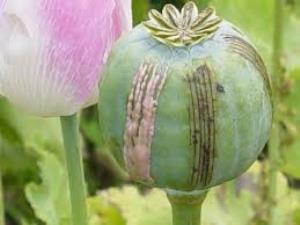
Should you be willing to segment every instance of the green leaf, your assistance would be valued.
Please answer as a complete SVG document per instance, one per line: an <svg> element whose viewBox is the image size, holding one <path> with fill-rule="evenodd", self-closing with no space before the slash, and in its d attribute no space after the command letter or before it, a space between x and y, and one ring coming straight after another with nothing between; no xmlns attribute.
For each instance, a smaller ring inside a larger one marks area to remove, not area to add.
<svg viewBox="0 0 300 225"><path fill-rule="evenodd" d="M59 156L60 160L63 160L63 147L59 120L55 118L53 119L46 119L34 117L18 111L4 99L0 97L0 164L4 174L10 173L10 176L14 176L19 178L26 177L28 172L32 173L35 168L35 153L41 148L54 153Z"/></svg>
<svg viewBox="0 0 300 225"><path fill-rule="evenodd" d="M171 211L170 206L165 195L161 190L155 189L146 194L142 195L135 187L130 186L126 186L122 188L112 188L106 191L101 192L100 195L101 196L108 201L111 202L119 207L127 221L127 225L171 225Z"/></svg>
<svg viewBox="0 0 300 225"><path fill-rule="evenodd" d="M15 118L14 111L7 102L0 98L0 167L4 176L9 172L15 172L19 174L23 171L32 170L34 161L33 157L26 154L25 149L24 140L21 132L18 126Z"/></svg>
<svg viewBox="0 0 300 225"><path fill-rule="evenodd" d="M32 183L28 184L25 190L26 196L35 212L37 217L48 225L71 225L71 214L69 200L69 192L66 173L62 164L57 158L54 154L43 151L39 151L40 159L38 163L40 170L41 184Z"/></svg>
<svg viewBox="0 0 300 225"><path fill-rule="evenodd" d="M0 139L1 139L8 144L12 146L16 146L17 147L22 146L23 143L22 138L15 126L6 118L2 116L4 115L0 112Z"/></svg>
<svg viewBox="0 0 300 225"><path fill-rule="evenodd" d="M21 224L23 220L30 224L34 220L32 211L28 205L22 188L30 181L38 179L38 169L36 165L37 160L40 156L37 152L42 149L54 153L59 156L62 162L63 157L62 152L62 140L60 136L60 123L55 119L43 119L30 116L17 110L3 98L0 98L0 165L4 178L4 182L6 194L10 199L6 205L6 208L11 218Z"/></svg>
<svg viewBox="0 0 300 225"><path fill-rule="evenodd" d="M11 115L13 114L13 111L9 105L4 99L0 98L0 143L3 143L4 145L8 145L12 147L21 147L23 144L23 138L20 132L19 131L14 119Z"/></svg>
<svg viewBox="0 0 300 225"><path fill-rule="evenodd" d="M130 186L126 186L120 189L114 188L101 192L99 196L102 196L110 202L114 203L120 207L126 220L128 225L172 225L171 210L170 205L166 197L164 192L158 189L154 189L142 194L134 187ZM202 213L203 219L203 224L226 225L238 224L241 225L248 225L248 222L253 215L253 210L251 204L252 195L247 191L241 192L240 196L234 195L231 189L225 189L225 194L221 203L219 197L223 192L220 188L210 191L204 203Z"/></svg>
<svg viewBox="0 0 300 225"><path fill-rule="evenodd" d="M88 204L90 217L89 220L89 225L126 225L126 222L121 213L120 209L111 203L107 201L102 197L101 196L97 196L88 199Z"/></svg>
<svg viewBox="0 0 300 225"><path fill-rule="evenodd" d="M17 147L21 147L25 151L26 151L30 154L35 154L34 150L39 149L44 149L48 151L53 152L60 157L61 161L63 158L63 141L62 139L60 123L58 118L41 118L28 115L17 110L5 100L0 98L0 140L2 134L5 138L6 145L9 145L14 148Z"/></svg>
<svg viewBox="0 0 300 225"><path fill-rule="evenodd" d="M204 225L234 225L267 224L264 217L260 218L265 212L259 210L265 210L264 205L266 203L263 198L261 179L257 178L261 175L261 163L255 163L246 173L234 181L228 182L220 186L210 190L202 208L202 220ZM141 192L135 187L131 186L125 186L121 188L111 188L98 193L102 198L111 203L118 206L123 214L127 221L127 225L172 225L171 207L164 192L158 189L154 189ZM299 207L300 192L293 191L289 190L284 176L278 173L277 186L277 191L275 211L276 225L287 224L291 224L290 222L293 218L298 220L297 214Z"/></svg>
<svg viewBox="0 0 300 225"><path fill-rule="evenodd" d="M25 190L26 196L34 211L36 216L46 224L49 225L71 225L71 219L70 202L67 175L63 165L54 154L44 151L39 151L38 153L40 157L39 163L41 183L31 183L27 185ZM122 216L120 210L113 204L105 200L100 196L88 198L87 202L89 211L89 225L125 225L126 221Z"/></svg>

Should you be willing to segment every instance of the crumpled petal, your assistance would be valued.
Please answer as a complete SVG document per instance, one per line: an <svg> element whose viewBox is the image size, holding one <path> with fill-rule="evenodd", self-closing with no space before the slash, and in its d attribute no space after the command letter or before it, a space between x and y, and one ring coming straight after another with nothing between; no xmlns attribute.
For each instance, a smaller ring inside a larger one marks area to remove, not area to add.
<svg viewBox="0 0 300 225"><path fill-rule="evenodd" d="M95 103L97 99L97 85L107 54L115 40L119 38L121 34L131 28L131 1L127 0L28 0L10 0L5 2L0 0L0 4L4 5L0 18L0 92L17 106L35 115L42 116L59 116L73 114L83 106Z"/></svg>

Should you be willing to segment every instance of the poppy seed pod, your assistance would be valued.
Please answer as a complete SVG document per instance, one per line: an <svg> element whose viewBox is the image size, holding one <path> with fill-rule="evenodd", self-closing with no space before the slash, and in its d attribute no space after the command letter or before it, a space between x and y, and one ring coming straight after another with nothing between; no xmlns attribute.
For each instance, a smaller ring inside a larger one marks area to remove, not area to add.
<svg viewBox="0 0 300 225"><path fill-rule="evenodd" d="M161 13L155 10L150 11L149 16L150 20L139 25L117 43L113 49L100 84L99 114L103 143L110 148L118 161L128 172L132 179L154 186L182 191L203 190L234 178L242 173L254 162L268 140L272 121L272 110L270 81L264 63L247 37L235 26L217 16L211 7L200 11L193 2L187 2L180 12L173 5L167 4Z"/></svg>

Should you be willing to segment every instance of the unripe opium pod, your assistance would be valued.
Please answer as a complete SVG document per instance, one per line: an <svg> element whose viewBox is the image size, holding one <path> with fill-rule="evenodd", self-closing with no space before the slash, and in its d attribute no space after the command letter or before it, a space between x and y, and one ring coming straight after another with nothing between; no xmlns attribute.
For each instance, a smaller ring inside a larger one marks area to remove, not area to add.
<svg viewBox="0 0 300 225"><path fill-rule="evenodd" d="M117 43L109 58L103 78L100 83L99 115L103 143L110 148L118 161L134 180L158 187L183 191L202 190L222 183L238 176L254 162L268 140L272 119L271 89L268 75L262 59L247 37L235 26L217 16L211 7L200 11L194 3L188 2L180 12L173 6L169 4L165 6L162 13L152 9L149 14L150 20L139 25Z"/></svg>

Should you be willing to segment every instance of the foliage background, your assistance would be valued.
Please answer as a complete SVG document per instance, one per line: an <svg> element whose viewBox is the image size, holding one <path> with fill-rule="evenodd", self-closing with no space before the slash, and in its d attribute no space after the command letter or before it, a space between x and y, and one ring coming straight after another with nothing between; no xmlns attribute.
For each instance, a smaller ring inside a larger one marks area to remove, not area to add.
<svg viewBox="0 0 300 225"><path fill-rule="evenodd" d="M268 176L269 170L268 149L266 148L259 161L252 166L247 173L235 180L213 189L209 194L203 209L203 225L258 225L269 224L269 207L275 208L275 221L273 225L300 225L300 115L300 0L284 0L283 16L275 13L275 0L211 0L210 4L216 8L219 15L239 26L254 42L271 72L274 43L275 36L282 34L276 32L275 17L279 16L283 24L283 43L280 67L281 78L272 78L279 81L274 90L280 98L275 104L278 110L279 148L279 157L276 163L279 169L277 183L277 192L271 203L268 194L270 183ZM32 225L36 224L59 225L70 225L70 216L66 178L59 121L55 119L43 119L31 117L15 109L4 99L0 97L0 163L6 211L5 216L8 225ZM84 153L84 160L89 198L87 202L89 209L91 225L148 225L152 224L161 225L171 225L171 214L170 207L163 192L157 189L151 190L129 184L124 185L123 175L111 157L107 149L102 149L98 140L97 112L95 106L82 111L81 116L82 149ZM184 0L133 0L134 24L147 19L147 11L151 8L161 9L165 3L172 3L180 7L184 4ZM200 0L196 3L203 5L208 0Z"/></svg>

